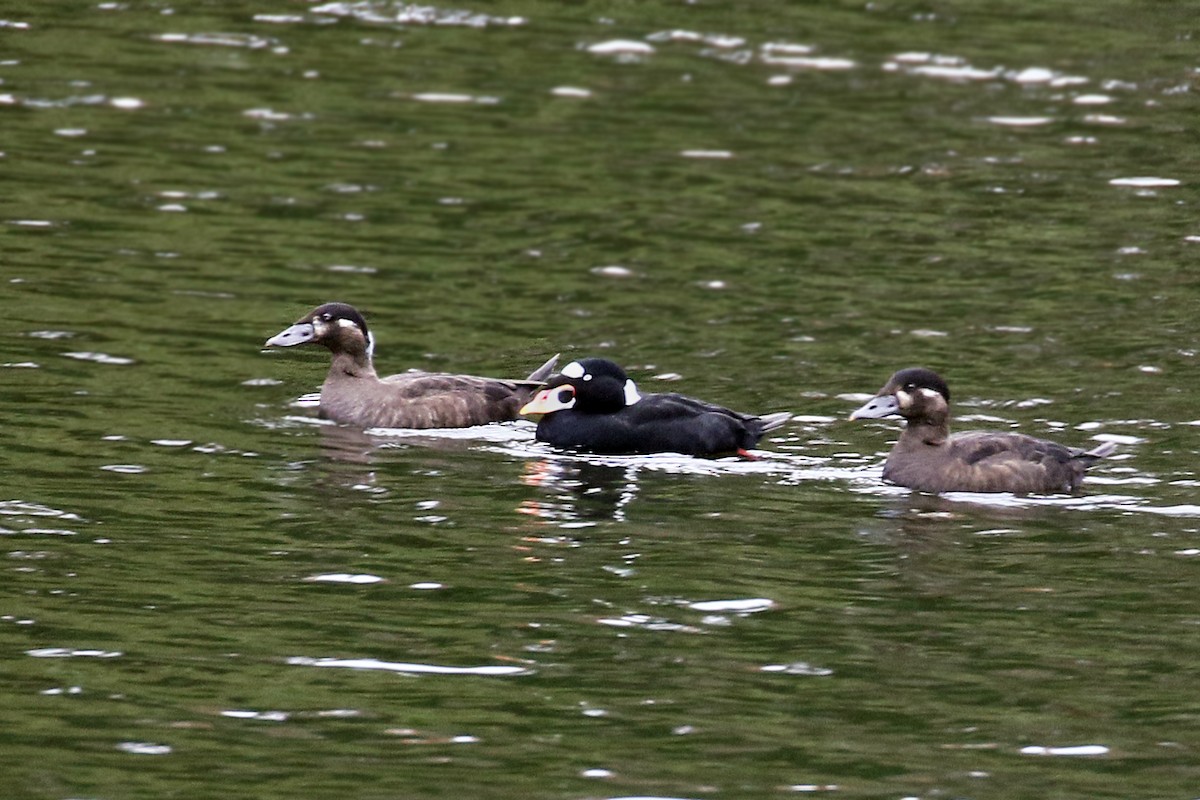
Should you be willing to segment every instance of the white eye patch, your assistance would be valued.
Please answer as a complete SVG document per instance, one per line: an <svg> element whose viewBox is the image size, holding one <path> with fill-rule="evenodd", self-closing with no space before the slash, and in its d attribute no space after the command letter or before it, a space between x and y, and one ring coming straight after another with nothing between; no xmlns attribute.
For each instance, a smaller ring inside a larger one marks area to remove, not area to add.
<svg viewBox="0 0 1200 800"><path fill-rule="evenodd" d="M573 361L565 366L561 371L560 374L566 377L576 379L583 377L585 374L585 370L579 362Z"/></svg>
<svg viewBox="0 0 1200 800"><path fill-rule="evenodd" d="M624 386L624 394L626 406L632 405L639 401L641 397L637 390L635 383L632 379L628 379Z"/></svg>

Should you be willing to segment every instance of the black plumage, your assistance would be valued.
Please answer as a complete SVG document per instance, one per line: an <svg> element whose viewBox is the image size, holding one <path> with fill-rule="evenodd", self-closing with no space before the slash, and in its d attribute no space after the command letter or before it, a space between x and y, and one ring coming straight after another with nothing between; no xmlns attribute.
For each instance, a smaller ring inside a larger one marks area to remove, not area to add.
<svg viewBox="0 0 1200 800"><path fill-rule="evenodd" d="M619 366L605 359L589 358L572 362L546 381L546 387L520 411L524 414L543 414L537 429L536 439L561 448L600 454L643 454L669 452L700 456L744 453L754 447L765 433L784 424L791 417L788 413L754 416L674 393L641 395L633 382Z"/></svg>
<svg viewBox="0 0 1200 800"><path fill-rule="evenodd" d="M266 342L267 346L289 347L308 343L323 345L332 352L332 361L321 391L319 413L322 418L361 427L426 428L456 428L516 419L521 406L529 400L554 368L558 356L553 357L523 380L508 380L455 374L414 371L379 378L373 366L374 341L365 320L355 308L344 303L327 303L317 308Z"/></svg>
<svg viewBox="0 0 1200 800"><path fill-rule="evenodd" d="M883 478L899 485L927 492L969 491L974 492L1052 493L1077 491L1089 466L1116 450L1110 442L1086 451L1027 435L1009 432L974 431L951 435L949 429L950 391L942 377L925 368L908 368L895 373L875 397L853 413L850 419L877 418L898 414L906 420L905 428L885 461Z"/></svg>

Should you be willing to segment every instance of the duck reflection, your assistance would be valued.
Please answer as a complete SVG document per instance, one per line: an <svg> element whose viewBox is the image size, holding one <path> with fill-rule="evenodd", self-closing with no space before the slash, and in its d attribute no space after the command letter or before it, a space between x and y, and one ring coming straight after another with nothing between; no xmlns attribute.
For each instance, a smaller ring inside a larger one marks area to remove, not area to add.
<svg viewBox="0 0 1200 800"><path fill-rule="evenodd" d="M538 489L546 497L522 501L517 512L560 523L584 523L613 520L624 521L626 509L638 495L640 467L633 465L614 465L582 461L543 460L527 462L521 478L523 484Z"/></svg>
<svg viewBox="0 0 1200 800"><path fill-rule="evenodd" d="M379 440L356 428L327 425L320 428L320 449L322 457L334 462L370 466L374 464L376 450L379 446Z"/></svg>
<svg viewBox="0 0 1200 800"><path fill-rule="evenodd" d="M407 436L401 439L372 434L361 429L345 426L326 425L319 428L319 447L322 458L317 469L320 484L361 490L365 487L377 487L376 469L388 462L388 452L415 446L432 451L460 452L471 448L470 440L429 436Z"/></svg>

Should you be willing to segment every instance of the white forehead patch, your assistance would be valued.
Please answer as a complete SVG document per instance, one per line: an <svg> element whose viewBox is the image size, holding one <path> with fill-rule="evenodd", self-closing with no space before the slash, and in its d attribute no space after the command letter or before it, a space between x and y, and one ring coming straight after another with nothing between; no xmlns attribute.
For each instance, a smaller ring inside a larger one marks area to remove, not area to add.
<svg viewBox="0 0 1200 800"><path fill-rule="evenodd" d="M577 379L583 377L585 374L585 370L581 364L577 361L573 361L566 365L559 373L566 377Z"/></svg>
<svg viewBox="0 0 1200 800"><path fill-rule="evenodd" d="M632 405L636 403L641 399L641 395L638 393L636 385L632 379L628 379L624 386L624 394L626 406Z"/></svg>

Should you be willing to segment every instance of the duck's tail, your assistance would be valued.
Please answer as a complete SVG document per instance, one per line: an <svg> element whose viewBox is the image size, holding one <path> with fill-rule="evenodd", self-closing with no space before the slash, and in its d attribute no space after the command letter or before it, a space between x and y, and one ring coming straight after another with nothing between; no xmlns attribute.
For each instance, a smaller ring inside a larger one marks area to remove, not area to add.
<svg viewBox="0 0 1200 800"><path fill-rule="evenodd" d="M782 426L792 419L792 415L790 412L778 412L759 416L758 418L762 424L762 431L765 433L776 429Z"/></svg>
<svg viewBox="0 0 1200 800"><path fill-rule="evenodd" d="M1110 455L1116 451L1116 444L1112 442L1105 442L1092 449L1082 452L1076 457L1085 461L1089 464L1106 457Z"/></svg>
<svg viewBox="0 0 1200 800"><path fill-rule="evenodd" d="M552 373L555 367L560 354L556 353L543 364L531 373L522 383L542 384Z"/></svg>

